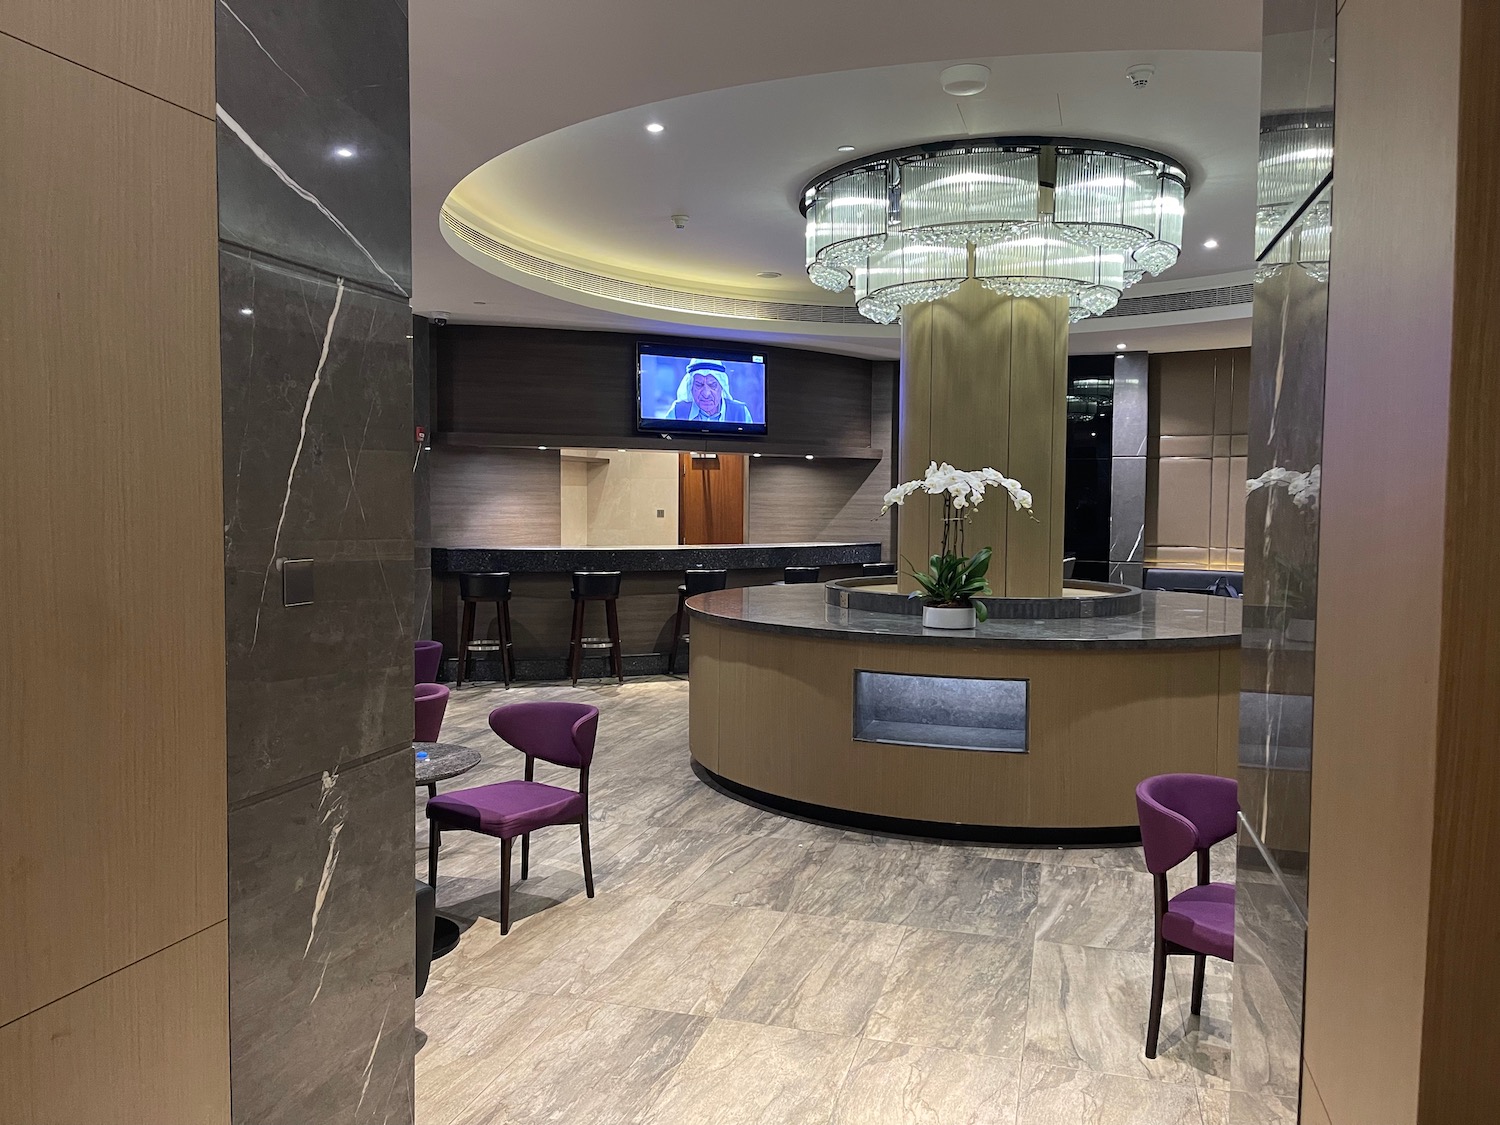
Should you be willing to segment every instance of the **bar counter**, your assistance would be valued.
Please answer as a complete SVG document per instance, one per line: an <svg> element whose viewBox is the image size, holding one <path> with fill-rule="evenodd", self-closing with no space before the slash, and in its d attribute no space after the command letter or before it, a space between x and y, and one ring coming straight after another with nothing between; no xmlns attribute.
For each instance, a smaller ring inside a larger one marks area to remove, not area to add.
<svg viewBox="0 0 1500 1125"><path fill-rule="evenodd" d="M444 643L443 679L455 679L461 611L456 575L463 573L509 572L512 576L511 619L518 679L556 679L565 676L571 617L571 573L582 570L621 571L622 585L618 606L626 676L663 672L684 569L726 569L730 588L768 585L780 581L785 566L816 566L824 580L861 575L864 563L881 561L881 544L843 542L721 545L452 547L432 548L433 598L433 638ZM498 680L502 676L497 653L474 653L467 679ZM498 629L493 605L480 604L474 639L495 641ZM587 655L582 666L585 677L606 676L607 656ZM590 636L603 636L604 628L600 607L591 605L585 631ZM822 595L821 584L806 587Z"/></svg>
<svg viewBox="0 0 1500 1125"><path fill-rule="evenodd" d="M1203 595L1146 592L1138 614L1063 620L995 619L965 631L925 629L919 618L831 606L821 585L720 591L689 599L695 648L690 688L691 758L720 784L772 808L857 827L941 837L1045 843L1120 843L1138 838L1133 787L1148 775L1176 772L1236 774L1242 602Z"/></svg>

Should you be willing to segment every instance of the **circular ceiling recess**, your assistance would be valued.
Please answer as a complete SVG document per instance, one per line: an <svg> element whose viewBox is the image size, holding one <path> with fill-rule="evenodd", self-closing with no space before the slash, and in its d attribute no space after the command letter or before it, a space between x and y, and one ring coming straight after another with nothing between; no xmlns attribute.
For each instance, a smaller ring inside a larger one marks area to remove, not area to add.
<svg viewBox="0 0 1500 1125"><path fill-rule="evenodd" d="M488 161L457 183L443 204L439 226L447 245L479 268L537 292L593 308L671 323L745 329L760 325L797 335L890 337L894 329L861 315L852 292L833 293L809 279L804 188L815 185L841 154L850 168L897 150L950 142L957 149L997 138L1090 138L1089 151L1129 155L1144 150L1194 188L1171 280L1175 285L1253 267L1259 60L1251 51L1162 51L1152 57L1158 73L1148 92L1122 98L1120 75L1141 60L1139 52L1091 52L970 60L962 65L988 68L987 85L962 98L943 91L943 63L918 63L793 78L700 93L596 117L526 142ZM1210 234L1222 243L1216 252L1201 249ZM692 216L679 228L673 216Z"/></svg>

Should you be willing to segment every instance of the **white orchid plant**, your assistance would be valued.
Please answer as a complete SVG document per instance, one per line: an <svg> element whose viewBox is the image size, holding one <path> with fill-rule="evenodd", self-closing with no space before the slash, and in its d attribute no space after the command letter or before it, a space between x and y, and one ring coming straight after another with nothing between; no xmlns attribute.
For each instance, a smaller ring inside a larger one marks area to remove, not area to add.
<svg viewBox="0 0 1500 1125"><path fill-rule="evenodd" d="M893 487L885 496L881 515L918 492L941 497L944 505L941 550L930 558L927 572L910 570L922 591L911 596L922 596L927 604L941 606L968 606L972 604L980 621L988 617L983 603L971 600L990 591L986 575L993 551L986 546L970 557L964 555L964 532L967 517L984 501L988 490L999 487L1007 493L1015 509L1030 512L1033 503L1031 494L1018 482L989 467L969 472L933 461L922 478Z"/></svg>
<svg viewBox="0 0 1500 1125"><path fill-rule="evenodd" d="M1319 505L1321 474L1321 465L1315 465L1307 472L1298 472L1277 466L1267 470L1258 477L1246 482L1246 491L1248 495L1262 488L1284 487L1296 508L1316 510Z"/></svg>

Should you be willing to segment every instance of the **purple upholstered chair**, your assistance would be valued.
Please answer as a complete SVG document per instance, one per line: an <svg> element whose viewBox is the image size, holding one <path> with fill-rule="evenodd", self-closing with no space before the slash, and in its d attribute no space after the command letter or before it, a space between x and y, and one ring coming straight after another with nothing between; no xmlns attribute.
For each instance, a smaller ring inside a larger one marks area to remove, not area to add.
<svg viewBox="0 0 1500 1125"><path fill-rule="evenodd" d="M441 664L443 649L441 642L430 640L416 640L414 655L415 683L436 683Z"/></svg>
<svg viewBox="0 0 1500 1125"><path fill-rule="evenodd" d="M1210 882L1210 847L1236 833L1237 784L1233 779L1195 774L1168 774L1147 778L1135 788L1146 865L1155 881L1155 929L1153 985L1145 1054L1149 1059L1157 1056L1167 958L1173 955L1190 955L1195 959L1190 1012L1201 1013L1206 956L1234 960L1235 891L1233 885ZM1167 873L1195 852L1197 857L1197 884L1169 898Z"/></svg>
<svg viewBox="0 0 1500 1125"><path fill-rule="evenodd" d="M432 683L420 683L414 686L414 701L415 721L414 742L437 742L450 693L446 686Z"/></svg>
<svg viewBox="0 0 1500 1125"><path fill-rule="evenodd" d="M500 707L491 712L489 722L495 733L525 756L525 778L449 792L430 799L426 807L429 824L429 883L435 887L441 830L468 830L496 837L501 840L501 931L506 935L510 927L509 908L512 840L519 835L522 841L521 880L528 878L530 832L547 826L578 824L580 831L583 867L587 896L594 897L588 830L588 776L593 754L599 714L597 707L565 702L529 702ZM580 770L578 792L534 781L535 759Z"/></svg>

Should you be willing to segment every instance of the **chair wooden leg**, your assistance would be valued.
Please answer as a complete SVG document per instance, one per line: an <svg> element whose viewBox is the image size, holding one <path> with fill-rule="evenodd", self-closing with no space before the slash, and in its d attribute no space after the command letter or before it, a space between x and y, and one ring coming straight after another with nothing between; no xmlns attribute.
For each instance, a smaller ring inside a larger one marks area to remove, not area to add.
<svg viewBox="0 0 1500 1125"><path fill-rule="evenodd" d="M501 924L502 935L508 934L510 926L510 896L512 839L504 837L501 841L501 881L500 890Z"/></svg>
<svg viewBox="0 0 1500 1125"><path fill-rule="evenodd" d="M617 612L617 604L615 598L609 598L605 604L608 632L611 643L611 652L613 669L620 684L624 683L622 651Z"/></svg>
<svg viewBox="0 0 1500 1125"><path fill-rule="evenodd" d="M1147 1058L1154 1059L1157 1055L1167 960L1167 955L1164 941L1159 936L1155 942L1153 972L1153 980L1145 1054Z"/></svg>
<svg viewBox="0 0 1500 1125"><path fill-rule="evenodd" d="M582 634L584 599L575 599L573 609L572 638L570 644L570 667L572 683L576 687L579 678L582 646Z"/></svg>
<svg viewBox="0 0 1500 1125"><path fill-rule="evenodd" d="M1190 1012L1195 1015L1201 1014L1205 978L1206 956L1198 953L1194 958L1194 969Z"/></svg>
<svg viewBox="0 0 1500 1125"><path fill-rule="evenodd" d="M456 686L462 688L465 676L467 663L468 650L473 638L475 611L475 602L465 600L463 604L462 620L459 643L459 650L456 677Z"/></svg>
<svg viewBox="0 0 1500 1125"><path fill-rule="evenodd" d="M591 858L588 822L587 815L580 823L581 850L587 897L592 898L595 894L595 890L591 864Z"/></svg>
<svg viewBox="0 0 1500 1125"><path fill-rule="evenodd" d="M429 819L429 854L428 858L429 876L429 885L435 889L437 876L438 856L440 845L440 829L437 822Z"/></svg>
<svg viewBox="0 0 1500 1125"><path fill-rule="evenodd" d="M668 653L667 668L668 674L675 674L675 663L678 653L682 629L682 625L685 603L684 595L679 595L676 613L674 619L673 633Z"/></svg>
<svg viewBox="0 0 1500 1125"><path fill-rule="evenodd" d="M502 665L505 685L508 689L515 676L514 655L508 599L498 604L500 631L500 637L502 645Z"/></svg>
<svg viewBox="0 0 1500 1125"><path fill-rule="evenodd" d="M529 874L529 833L524 833L521 837L522 842L521 853L521 866L520 881L526 881Z"/></svg>

